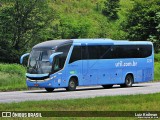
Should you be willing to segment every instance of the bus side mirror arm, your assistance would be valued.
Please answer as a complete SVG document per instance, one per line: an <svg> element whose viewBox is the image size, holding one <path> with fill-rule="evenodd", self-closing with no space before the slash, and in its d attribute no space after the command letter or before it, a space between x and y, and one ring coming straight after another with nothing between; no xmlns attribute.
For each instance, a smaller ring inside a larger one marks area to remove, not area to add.
<svg viewBox="0 0 160 120"><path fill-rule="evenodd" d="M49 58L49 61L52 65L53 59L54 57L58 55L63 54L63 52L59 52L51 54Z"/></svg>
<svg viewBox="0 0 160 120"><path fill-rule="evenodd" d="M23 62L24 57L29 56L31 54L29 53L25 53L27 54L23 54L20 59L20 64L24 63Z"/></svg>

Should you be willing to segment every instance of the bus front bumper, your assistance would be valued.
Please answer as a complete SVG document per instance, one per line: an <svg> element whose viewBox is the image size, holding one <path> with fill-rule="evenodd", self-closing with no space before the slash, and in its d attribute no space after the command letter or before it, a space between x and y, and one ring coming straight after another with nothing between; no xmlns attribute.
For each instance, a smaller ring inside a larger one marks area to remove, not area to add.
<svg viewBox="0 0 160 120"><path fill-rule="evenodd" d="M33 80L27 79L26 82L28 87L32 87L45 88L54 88L55 87L52 79L50 80L45 81L47 80Z"/></svg>

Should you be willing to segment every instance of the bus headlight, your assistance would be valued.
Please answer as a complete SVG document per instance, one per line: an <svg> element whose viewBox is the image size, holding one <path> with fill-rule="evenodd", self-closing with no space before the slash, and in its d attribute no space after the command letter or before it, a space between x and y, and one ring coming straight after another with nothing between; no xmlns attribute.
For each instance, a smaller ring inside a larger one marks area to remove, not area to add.
<svg viewBox="0 0 160 120"><path fill-rule="evenodd" d="M50 78L46 78L48 79L43 79L46 81L50 80Z"/></svg>
<svg viewBox="0 0 160 120"><path fill-rule="evenodd" d="M45 81L54 79L55 78L57 77L55 76L53 76L53 77L45 79Z"/></svg>
<svg viewBox="0 0 160 120"><path fill-rule="evenodd" d="M52 79L50 78L46 78L48 79L44 79L44 81L47 81Z"/></svg>

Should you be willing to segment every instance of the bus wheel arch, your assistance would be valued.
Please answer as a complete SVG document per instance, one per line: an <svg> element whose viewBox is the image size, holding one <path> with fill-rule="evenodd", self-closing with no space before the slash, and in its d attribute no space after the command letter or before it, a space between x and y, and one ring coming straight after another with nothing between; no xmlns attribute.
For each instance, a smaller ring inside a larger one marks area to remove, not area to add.
<svg viewBox="0 0 160 120"><path fill-rule="evenodd" d="M68 87L65 89L68 91L73 91L77 89L75 88L79 85L78 81L78 77L77 76L73 76L71 77L70 78L68 83Z"/></svg>
<svg viewBox="0 0 160 120"><path fill-rule="evenodd" d="M103 88L108 89L113 87L113 84L109 84L111 85L103 85L102 84Z"/></svg>
<svg viewBox="0 0 160 120"><path fill-rule="evenodd" d="M54 90L54 88L45 88L47 92L53 92Z"/></svg>
<svg viewBox="0 0 160 120"><path fill-rule="evenodd" d="M134 77L133 73L127 73L125 77L125 81L124 84L119 85L122 87L132 87L132 85L134 82Z"/></svg>

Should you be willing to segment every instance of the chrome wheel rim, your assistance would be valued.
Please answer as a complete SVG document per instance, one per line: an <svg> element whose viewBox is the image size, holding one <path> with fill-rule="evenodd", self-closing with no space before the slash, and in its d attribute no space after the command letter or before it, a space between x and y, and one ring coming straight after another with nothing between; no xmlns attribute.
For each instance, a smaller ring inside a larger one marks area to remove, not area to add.
<svg viewBox="0 0 160 120"><path fill-rule="evenodd" d="M73 88L75 87L75 85L74 81L71 81L70 83L70 87Z"/></svg>
<svg viewBox="0 0 160 120"><path fill-rule="evenodd" d="M126 84L129 85L131 85L132 84L132 80L129 76L126 80Z"/></svg>

